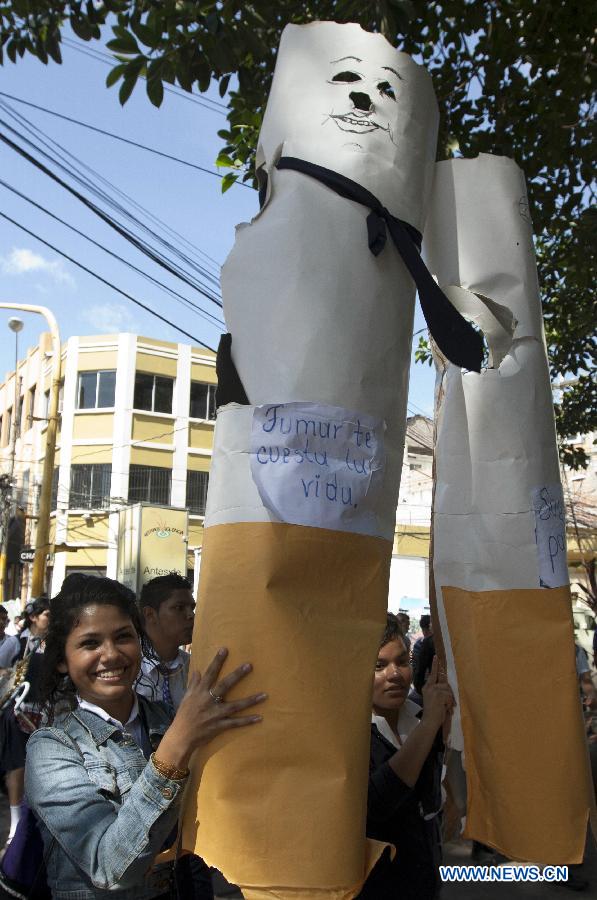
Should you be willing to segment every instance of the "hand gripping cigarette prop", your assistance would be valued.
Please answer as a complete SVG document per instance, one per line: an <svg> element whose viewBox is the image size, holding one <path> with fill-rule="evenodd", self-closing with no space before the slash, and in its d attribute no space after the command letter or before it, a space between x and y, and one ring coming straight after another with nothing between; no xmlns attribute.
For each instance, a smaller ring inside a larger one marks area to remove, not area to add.
<svg viewBox="0 0 597 900"><path fill-rule="evenodd" d="M373 668L387 605L388 580L403 451L416 277L433 310L440 308L436 338L448 348L462 343L453 334L472 334L421 269L415 234L422 231L435 158L437 110L429 75L379 35L368 34L355 25L318 23L285 28L256 158L265 188L263 209L250 225L240 226L221 278L228 331L218 356L218 410L207 507L192 664L201 670L219 645L229 646L232 660L249 659L255 664L255 683L269 695L260 726L222 736L197 756L182 840L243 889L245 898L354 898L381 848L364 841ZM383 249L382 221L392 236ZM475 333L468 361L475 365Z"/></svg>
<svg viewBox="0 0 597 900"><path fill-rule="evenodd" d="M468 793L466 835L495 847L511 858L555 865L582 861L589 808L588 770L574 655L573 627L566 557L564 503L560 481L551 391L524 173L510 159L482 154L476 159L438 162L425 236L425 249L429 266L452 303L482 327L490 355L482 373L462 371L437 350L435 483L433 513L433 570L437 609L450 680L460 702L452 724L451 746L464 751Z"/></svg>

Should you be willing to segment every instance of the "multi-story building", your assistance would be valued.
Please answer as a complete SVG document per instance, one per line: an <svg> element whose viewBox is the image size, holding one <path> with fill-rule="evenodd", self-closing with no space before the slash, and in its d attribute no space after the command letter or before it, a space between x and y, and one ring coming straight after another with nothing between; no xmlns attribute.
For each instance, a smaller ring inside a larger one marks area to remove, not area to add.
<svg viewBox="0 0 597 900"><path fill-rule="evenodd" d="M398 501L396 531L390 572L389 607L394 613L400 609L407 609L417 617L421 612L426 611L429 601L429 558L433 471L433 451L434 433L433 420L423 415L413 415L407 419L407 424L400 492Z"/></svg>
<svg viewBox="0 0 597 900"><path fill-rule="evenodd" d="M84 337L72 337L62 346L62 382L60 392L60 414L54 472L47 591L56 592L66 574L78 571L115 577L117 562L118 510L130 503L145 502L189 509L188 570L191 575L201 546L215 413L215 356L209 350L126 334ZM17 367L17 433L14 468L17 488L18 519L25 523L20 535L24 546L33 546L45 442L50 382L49 336L43 334L40 342ZM13 371L0 386L0 471L10 468L10 437L14 413L15 375ZM8 596L28 597L31 563L21 563L17 538L9 558Z"/></svg>
<svg viewBox="0 0 597 900"><path fill-rule="evenodd" d="M118 511L130 503L143 502L189 509L187 568L191 577L199 564L215 416L215 356L209 350L126 334L70 338L62 347L59 429L54 471L47 590L55 593L66 574L76 571L117 576ZM34 546L50 387L51 349L49 335L42 335L39 344L17 365L17 433L14 466L16 481L17 515L10 528L8 597L28 598L30 594L31 562L21 562L21 551ZM394 612L405 605L413 611L425 608L429 597L429 546L433 475L433 421L416 414L407 420L404 460L390 577L389 606ZM583 580L582 560L595 559L597 454L594 437L577 437L592 458L587 471L563 471L563 482L569 508L569 558L573 584ZM10 372L0 386L0 474L10 470L11 432L14 422L15 372Z"/></svg>

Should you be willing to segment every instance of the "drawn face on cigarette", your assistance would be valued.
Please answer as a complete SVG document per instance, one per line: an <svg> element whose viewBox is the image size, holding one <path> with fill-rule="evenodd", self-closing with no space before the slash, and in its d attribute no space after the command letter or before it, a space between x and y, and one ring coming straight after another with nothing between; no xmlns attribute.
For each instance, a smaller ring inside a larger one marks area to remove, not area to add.
<svg viewBox="0 0 597 900"><path fill-rule="evenodd" d="M330 113L324 119L324 126L329 122L347 134L347 141L363 148L367 143L367 136L374 134L386 136L390 142L394 143L394 123L396 119L400 77L396 68L367 60L355 55L349 55L330 60L330 72L327 82L327 95L330 99ZM351 140L350 135L356 136Z"/></svg>

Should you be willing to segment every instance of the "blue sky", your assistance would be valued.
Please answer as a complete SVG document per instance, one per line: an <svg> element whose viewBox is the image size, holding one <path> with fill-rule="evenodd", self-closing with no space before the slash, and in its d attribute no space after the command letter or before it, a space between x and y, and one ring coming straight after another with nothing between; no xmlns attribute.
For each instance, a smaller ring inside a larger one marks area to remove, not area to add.
<svg viewBox="0 0 597 900"><path fill-rule="evenodd" d="M221 142L216 132L225 126L225 115L168 92L159 111L150 104L141 82L123 109L118 102L117 89L104 87L109 66L68 46L63 46L63 65L47 64L28 57L0 68L0 90L212 170ZM182 236L201 252L221 265L233 244L235 224L249 220L258 208L256 192L236 185L222 196L219 179L116 141L1 97L11 108ZM173 341L186 339L6 220L0 218L0 302L33 303L50 307L57 318L62 340L71 335L129 331ZM216 347L219 333L214 326L147 281L0 185L0 210L212 347ZM101 244L219 316L218 308L142 255L67 192L5 145L0 143L0 178ZM431 413L433 401L433 372L428 366L412 365L409 411ZM5 324L12 313L0 309L0 377L13 366L14 337ZM38 316L22 314L26 326L20 336L22 351L36 343L43 323ZM16 127L15 121L0 107L0 119ZM102 45L77 43L85 49L103 50ZM417 309L415 331L424 325ZM209 269L216 270L215 264L201 257ZM216 91L209 95L219 101Z"/></svg>

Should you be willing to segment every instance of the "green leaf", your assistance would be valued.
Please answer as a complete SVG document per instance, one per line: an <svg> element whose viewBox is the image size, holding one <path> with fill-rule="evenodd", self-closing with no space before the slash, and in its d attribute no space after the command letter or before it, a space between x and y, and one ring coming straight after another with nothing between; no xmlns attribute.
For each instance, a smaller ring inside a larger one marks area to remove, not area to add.
<svg viewBox="0 0 597 900"><path fill-rule="evenodd" d="M75 15L71 15L70 20L70 25L76 36L85 41L91 40L93 36L93 30L86 20Z"/></svg>
<svg viewBox="0 0 597 900"><path fill-rule="evenodd" d="M62 59L59 40L55 33L51 33L48 37L46 46L48 53L51 57L56 63L60 64L62 63Z"/></svg>
<svg viewBox="0 0 597 900"><path fill-rule="evenodd" d="M219 93L220 97L224 97L227 91L231 76L229 74L224 76L220 79L219 86Z"/></svg>
<svg viewBox="0 0 597 900"><path fill-rule="evenodd" d="M143 44L153 49L159 45L162 35L140 22L131 21L131 28L135 35Z"/></svg>
<svg viewBox="0 0 597 900"><path fill-rule="evenodd" d="M223 194L236 182L238 178L238 174L228 173L222 178L222 186L221 188Z"/></svg>
<svg viewBox="0 0 597 900"><path fill-rule="evenodd" d="M218 156L216 160L216 167L233 167L235 164L231 157L223 152L221 152Z"/></svg>
<svg viewBox="0 0 597 900"><path fill-rule="evenodd" d="M121 63L110 70L106 79L106 87L110 88L116 83L127 69L127 65Z"/></svg>
<svg viewBox="0 0 597 900"><path fill-rule="evenodd" d="M147 78L146 88L147 94L151 102L155 106L159 108L163 100L164 90L162 81L159 77Z"/></svg>
<svg viewBox="0 0 597 900"><path fill-rule="evenodd" d="M129 54L136 54L140 52L138 45L132 34L126 31L125 35L120 35L106 44L107 48L115 52Z"/></svg>
<svg viewBox="0 0 597 900"><path fill-rule="evenodd" d="M138 76L135 74L128 74L124 79L119 91L119 102L123 107L131 95L137 81Z"/></svg>

